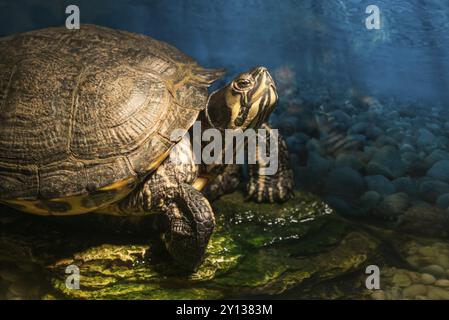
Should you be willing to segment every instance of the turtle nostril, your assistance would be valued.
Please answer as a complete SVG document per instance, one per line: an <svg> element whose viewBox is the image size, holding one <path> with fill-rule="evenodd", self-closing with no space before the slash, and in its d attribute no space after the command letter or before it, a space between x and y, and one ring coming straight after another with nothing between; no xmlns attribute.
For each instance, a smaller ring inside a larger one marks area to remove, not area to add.
<svg viewBox="0 0 449 320"><path fill-rule="evenodd" d="M267 72L267 69L264 67L257 67L253 68L250 72L253 76L253 77L257 77L257 76Z"/></svg>
<svg viewBox="0 0 449 320"><path fill-rule="evenodd" d="M260 73L267 72L268 70L264 67L258 67L257 71Z"/></svg>

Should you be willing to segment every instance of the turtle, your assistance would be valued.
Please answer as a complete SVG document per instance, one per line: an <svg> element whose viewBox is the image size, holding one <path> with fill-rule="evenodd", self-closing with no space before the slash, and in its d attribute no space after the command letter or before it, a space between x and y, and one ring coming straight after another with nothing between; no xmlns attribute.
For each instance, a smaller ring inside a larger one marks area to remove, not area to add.
<svg viewBox="0 0 449 320"><path fill-rule="evenodd" d="M0 203L25 212L40 215L64 216L95 212L127 216L158 215L161 221L158 231L168 253L179 266L195 271L202 263L215 222L211 200L236 189L241 177L237 165L206 165L194 162L192 150L188 148L184 138L196 122L203 124L202 131L212 127L218 130L260 128L271 130L267 121L278 99L275 83L265 67L256 67L240 74L220 89L209 93L210 85L225 75L225 69L207 69L173 46L145 35L83 23L80 28L69 30L63 27L51 27L0 38ZM264 164L249 165L248 198L261 202L284 202L292 196L293 180L285 141L279 136L279 168L274 176L261 176L259 170ZM175 140L171 135L176 129L181 133ZM189 160L181 164L174 160L181 158Z"/></svg>

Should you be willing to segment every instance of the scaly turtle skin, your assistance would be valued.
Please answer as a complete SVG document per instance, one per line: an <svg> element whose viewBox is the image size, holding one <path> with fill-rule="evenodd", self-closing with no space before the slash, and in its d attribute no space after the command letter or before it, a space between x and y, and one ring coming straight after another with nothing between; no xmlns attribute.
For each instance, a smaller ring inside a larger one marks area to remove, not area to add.
<svg viewBox="0 0 449 320"><path fill-rule="evenodd" d="M224 74L222 70L206 70L174 47L146 36L90 25L82 25L80 29L50 28L16 35L0 39L0 198L2 203L23 211L41 215L66 215L97 212L129 215L157 213L166 219L166 225L161 230L167 248L172 257L183 266L194 269L201 263L214 225L214 214L208 200L200 191L209 183L220 184L227 170L225 166L180 165L172 159L194 157L182 141L170 139L174 130L188 131L198 118L204 125L204 129L215 127L220 128L243 129L260 127L265 122L277 99L274 83L265 68L258 68L240 75L227 86L209 96L207 87ZM267 182L266 176L260 179L255 169L251 171L250 195L258 201L285 201L291 194L291 173L283 153L279 172ZM226 193L230 188L219 188Z"/></svg>

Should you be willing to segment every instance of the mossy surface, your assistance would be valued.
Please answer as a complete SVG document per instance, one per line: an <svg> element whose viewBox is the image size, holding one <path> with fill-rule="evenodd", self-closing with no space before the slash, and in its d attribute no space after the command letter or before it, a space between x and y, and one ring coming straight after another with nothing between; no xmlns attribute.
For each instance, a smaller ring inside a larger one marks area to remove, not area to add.
<svg viewBox="0 0 449 320"><path fill-rule="evenodd" d="M169 259L151 259L152 243L147 241L145 231L141 228L147 224L97 216L56 219L43 219L13 212L2 215L2 237L0 249L0 294L4 294L6 298L81 299L205 299L254 297L265 298L283 297L294 298L341 298L351 296L364 299L366 293L360 286L364 268L379 256L379 241L365 231L354 229L347 221L340 218L326 205L315 197L305 193L297 193L294 199L283 205L257 204L245 201L240 193L225 196L214 204L217 215L217 227L211 239L204 264L193 274L182 273ZM65 268L69 265L76 265L80 271L80 289L67 289ZM34 291L30 290L29 283L34 283Z"/></svg>

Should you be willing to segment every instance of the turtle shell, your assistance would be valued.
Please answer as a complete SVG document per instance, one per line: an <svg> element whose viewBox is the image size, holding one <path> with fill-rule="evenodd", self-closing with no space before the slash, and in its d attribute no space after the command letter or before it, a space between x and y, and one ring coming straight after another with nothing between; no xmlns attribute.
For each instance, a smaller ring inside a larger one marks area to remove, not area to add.
<svg viewBox="0 0 449 320"><path fill-rule="evenodd" d="M170 45L147 36L91 25L81 25L80 30L69 30L65 28L49 28L16 35L0 39L0 200L20 199L33 200L66 198L88 194L95 195L100 191L107 192L136 182L156 168L165 158L176 141L169 139L174 129L188 131L207 102L208 86L223 74L221 70L206 70L189 57ZM99 203L104 204L100 196Z"/></svg>

